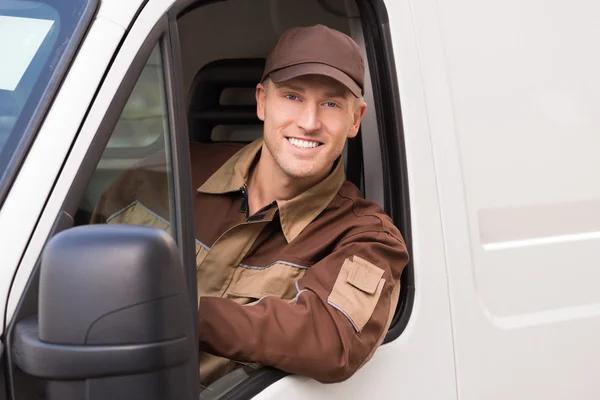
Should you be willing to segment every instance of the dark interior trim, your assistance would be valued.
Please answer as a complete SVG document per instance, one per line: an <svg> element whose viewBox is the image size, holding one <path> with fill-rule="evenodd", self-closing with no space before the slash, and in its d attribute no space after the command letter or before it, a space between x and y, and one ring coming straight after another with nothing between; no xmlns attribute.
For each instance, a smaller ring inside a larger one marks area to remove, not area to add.
<svg viewBox="0 0 600 400"><path fill-rule="evenodd" d="M218 2L226 1L228 0L180 0L173 5L168 13L173 15L177 18L180 18L199 7Z"/></svg>
<svg viewBox="0 0 600 400"><path fill-rule="evenodd" d="M176 16L167 13L169 23L168 32L166 38L168 53L165 64L168 82L167 87L168 95L172 100L169 104L169 113L171 117L172 147L174 156L174 165L178 166L174 173L175 191L179 196L175 203L179 205L176 216L178 223L178 241L182 250L186 277L192 310L197 310L198 301L195 252L195 236L193 219L189 217L193 212L194 197L191 176L191 165L189 145L189 139L186 110L186 97L183 82L183 72L179 34L177 26ZM193 324L195 337L198 337L198 315L195 311ZM198 373L194 378L199 379Z"/></svg>
<svg viewBox="0 0 600 400"><path fill-rule="evenodd" d="M399 91L387 11L383 0L355 0L360 12L366 48L371 50L367 54L373 87L380 138L384 178L384 207L386 212L400 230L406 243L409 254L412 254L412 245L410 207L404 137ZM383 343L387 343L399 337L406 327L410 318L414 301L415 290L412 258L401 276L401 288L399 302L388 332Z"/></svg>
<svg viewBox="0 0 600 400"><path fill-rule="evenodd" d="M238 385L218 399L221 400L239 400L252 398L257 395L270 385L291 374L271 367L264 367L264 368L251 372L247 378Z"/></svg>

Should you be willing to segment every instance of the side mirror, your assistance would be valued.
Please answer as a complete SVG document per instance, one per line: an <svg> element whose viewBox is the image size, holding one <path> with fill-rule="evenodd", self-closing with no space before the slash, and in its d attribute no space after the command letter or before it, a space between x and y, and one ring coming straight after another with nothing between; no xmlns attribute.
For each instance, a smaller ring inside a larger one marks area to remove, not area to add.
<svg viewBox="0 0 600 400"><path fill-rule="evenodd" d="M18 367L26 373L47 380L48 399L198 399L197 340L194 336L192 308L177 247L170 236L159 229L141 226L111 225L94 225L74 228L61 232L50 240L42 254L39 291L39 315L21 320L15 325L13 356Z"/></svg>

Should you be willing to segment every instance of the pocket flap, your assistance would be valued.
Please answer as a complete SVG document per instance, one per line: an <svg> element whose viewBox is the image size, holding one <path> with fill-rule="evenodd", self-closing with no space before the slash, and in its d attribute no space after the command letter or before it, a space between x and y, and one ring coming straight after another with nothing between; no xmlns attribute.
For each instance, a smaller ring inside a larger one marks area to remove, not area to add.
<svg viewBox="0 0 600 400"><path fill-rule="evenodd" d="M289 300L294 298L297 294L296 281L300 279L305 273L305 269L298 268L278 262L267 267L250 269L250 268L239 267L235 270L232 282L226 292L225 297L242 303L256 300L266 296L274 296Z"/></svg>
<svg viewBox="0 0 600 400"><path fill-rule="evenodd" d="M347 278L347 282L364 292L370 294L374 294L377 289L384 272L382 269L357 256L353 256L350 260L350 267Z"/></svg>
<svg viewBox="0 0 600 400"><path fill-rule="evenodd" d="M381 295L385 282L382 269L358 257L354 256L345 260L339 273L331 293L328 298L328 304L339 311L348 318L356 331L360 332L372 316Z"/></svg>
<svg viewBox="0 0 600 400"><path fill-rule="evenodd" d="M159 228L170 233L171 227L170 222L153 211L140 202L136 200L107 218L107 224L119 224L142 225Z"/></svg>

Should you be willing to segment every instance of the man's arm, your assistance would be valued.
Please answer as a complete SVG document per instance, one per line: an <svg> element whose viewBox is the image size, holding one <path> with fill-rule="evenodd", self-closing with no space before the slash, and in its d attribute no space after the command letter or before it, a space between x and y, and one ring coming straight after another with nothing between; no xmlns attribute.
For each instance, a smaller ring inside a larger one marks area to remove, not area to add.
<svg viewBox="0 0 600 400"><path fill-rule="evenodd" d="M139 161L130 167L111 184L101 195L95 206L90 223L94 224L111 222L116 223L155 226L164 229L170 224L168 220L170 216L169 209L168 177L164 151L159 151ZM129 210L127 214L119 214Z"/></svg>
<svg viewBox="0 0 600 400"><path fill-rule="evenodd" d="M199 306L199 333L201 350L217 355L241 361L250 361L272 366L285 371L310 377L323 382L335 382L347 379L369 359L384 337L396 305L400 276L409 259L406 248L399 236L383 231L369 231L347 237L330 255L311 267L299 282L300 293L293 302L273 297L265 297L255 304L243 306L226 299L214 297L202 297Z"/></svg>

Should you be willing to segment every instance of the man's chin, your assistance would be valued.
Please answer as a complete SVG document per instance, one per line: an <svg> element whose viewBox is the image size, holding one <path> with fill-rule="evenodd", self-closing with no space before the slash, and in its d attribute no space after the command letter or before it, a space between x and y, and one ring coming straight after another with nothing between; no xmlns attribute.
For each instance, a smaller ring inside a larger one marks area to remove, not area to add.
<svg viewBox="0 0 600 400"><path fill-rule="evenodd" d="M290 168L283 169L287 176L291 178L291 179L302 180L310 179L319 175L318 171L313 168L307 167L309 168L297 167L290 167Z"/></svg>

